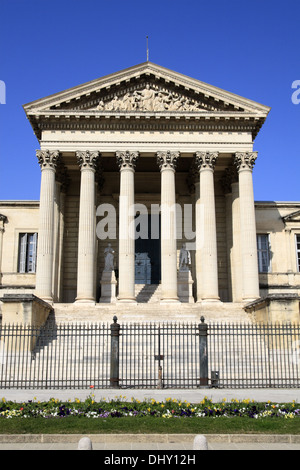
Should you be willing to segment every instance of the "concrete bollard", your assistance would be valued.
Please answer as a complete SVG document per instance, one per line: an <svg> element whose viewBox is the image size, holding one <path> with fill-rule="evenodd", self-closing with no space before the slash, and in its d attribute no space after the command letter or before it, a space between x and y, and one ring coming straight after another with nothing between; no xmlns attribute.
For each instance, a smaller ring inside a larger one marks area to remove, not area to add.
<svg viewBox="0 0 300 470"><path fill-rule="evenodd" d="M93 450L92 446L92 442L91 442L90 438L86 437L84 437L80 439L78 443L78 449L76 450Z"/></svg>
<svg viewBox="0 0 300 470"><path fill-rule="evenodd" d="M203 435L196 435L194 439L193 446L193 450L208 450L208 446L206 437Z"/></svg>

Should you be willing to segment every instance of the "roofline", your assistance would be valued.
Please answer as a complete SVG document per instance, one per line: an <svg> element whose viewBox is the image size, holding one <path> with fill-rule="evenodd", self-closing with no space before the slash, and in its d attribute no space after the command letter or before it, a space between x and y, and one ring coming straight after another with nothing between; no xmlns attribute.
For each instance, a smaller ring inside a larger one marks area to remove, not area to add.
<svg viewBox="0 0 300 470"><path fill-rule="evenodd" d="M90 88L98 83L113 79L127 74L130 72L138 71L140 69L142 71L150 70L164 72L169 75L174 76L174 80L181 78L183 82L188 81L190 85L201 86L208 89L207 91L214 92L221 95L225 93L238 100L242 100L245 104L249 103L249 106L259 106L267 115L271 109L270 107L228 91L201 81L183 74L148 61L118 71L73 87L64 90L47 96L27 103L27 104L22 105L27 115L27 110L36 104L44 102L47 103L48 100L52 100L56 97L61 97L65 94L69 94L86 88Z"/></svg>

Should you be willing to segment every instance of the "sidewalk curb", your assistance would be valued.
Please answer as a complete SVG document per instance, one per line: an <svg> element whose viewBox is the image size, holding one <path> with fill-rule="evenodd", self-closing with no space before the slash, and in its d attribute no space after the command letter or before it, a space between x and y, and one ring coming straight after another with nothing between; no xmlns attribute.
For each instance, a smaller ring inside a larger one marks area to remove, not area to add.
<svg viewBox="0 0 300 470"><path fill-rule="evenodd" d="M77 442L83 437L89 437L93 443L123 443L130 442L141 443L146 442L157 443L188 443L192 442L197 434L4 434L0 435L0 444L7 443L13 444L14 443L73 443ZM268 434L204 434L208 442L229 443L273 443L300 444L300 435L294 435L288 434L284 435Z"/></svg>

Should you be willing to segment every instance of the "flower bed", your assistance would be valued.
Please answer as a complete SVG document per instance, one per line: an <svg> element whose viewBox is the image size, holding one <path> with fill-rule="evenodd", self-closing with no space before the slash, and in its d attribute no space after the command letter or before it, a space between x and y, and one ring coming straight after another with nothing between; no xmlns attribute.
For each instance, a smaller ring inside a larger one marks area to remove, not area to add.
<svg viewBox="0 0 300 470"><path fill-rule="evenodd" d="M12 418L16 417L29 418L35 417L52 418L65 418L69 416L85 417L97 419L106 418L137 417L150 416L154 418L222 418L245 417L257 419L268 417L290 419L300 417L300 405L294 402L282 404L270 403L260 403L248 400L239 401L234 399L228 402L224 398L221 403L214 403L206 397L200 403L194 404L170 398L160 402L153 399L141 401L134 399L129 400L125 397L121 396L109 401L103 400L96 402L92 393L84 402L79 400L64 402L54 398L46 402L40 402L36 400L20 403L4 400L0 401L0 418Z"/></svg>

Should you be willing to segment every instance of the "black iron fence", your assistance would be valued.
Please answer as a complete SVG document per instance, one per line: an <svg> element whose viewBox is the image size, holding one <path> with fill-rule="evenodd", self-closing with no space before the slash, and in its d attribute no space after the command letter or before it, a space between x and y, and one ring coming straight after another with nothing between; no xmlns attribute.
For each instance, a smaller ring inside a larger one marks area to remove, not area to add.
<svg viewBox="0 0 300 470"><path fill-rule="evenodd" d="M51 320L39 329L30 326L5 324L0 326L0 388L35 388L39 389L78 388L190 388L205 387L238 388L279 387L288 388L300 386L300 324L250 324L205 323L203 317L199 323L155 323L151 322L120 324L115 317L113 323L76 323L56 324Z"/></svg>

